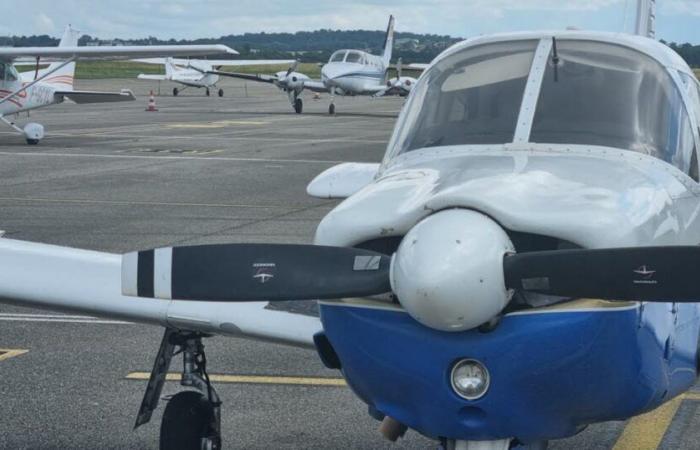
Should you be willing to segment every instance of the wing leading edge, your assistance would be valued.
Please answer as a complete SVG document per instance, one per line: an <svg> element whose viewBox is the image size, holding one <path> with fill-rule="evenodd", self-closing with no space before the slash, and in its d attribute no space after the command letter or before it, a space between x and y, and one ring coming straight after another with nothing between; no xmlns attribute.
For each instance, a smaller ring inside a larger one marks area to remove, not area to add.
<svg viewBox="0 0 700 450"><path fill-rule="evenodd" d="M110 47L106 46L88 47L18 47L0 48L0 60L11 61L21 57L46 58L56 58L67 59L71 58L82 59L126 59L171 56L202 56L216 54L238 54L236 51L224 45L163 45L159 46L116 46Z"/></svg>
<svg viewBox="0 0 700 450"><path fill-rule="evenodd" d="M129 101L136 100L132 91L128 90L124 90L120 92L81 91L71 90L65 91L55 91L54 96L61 98L67 98L77 104L102 103Z"/></svg>
<svg viewBox="0 0 700 450"><path fill-rule="evenodd" d="M194 301L172 301L125 296L121 294L121 280L122 272L120 255L1 238L0 243L0 302L56 310L72 311L103 317L215 334L244 337L305 347L313 347L313 335L321 329L320 319L314 317L282 311L266 309L267 302L241 304Z"/></svg>

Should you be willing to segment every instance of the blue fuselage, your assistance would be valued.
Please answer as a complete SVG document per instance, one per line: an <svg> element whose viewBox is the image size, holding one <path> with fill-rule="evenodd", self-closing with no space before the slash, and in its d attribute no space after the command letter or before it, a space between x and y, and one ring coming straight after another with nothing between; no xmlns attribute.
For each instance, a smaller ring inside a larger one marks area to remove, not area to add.
<svg viewBox="0 0 700 450"><path fill-rule="evenodd" d="M361 306L321 305L321 315L325 332L341 361L343 374L356 394L371 407L428 436L470 440L490 440L516 437L524 442L571 436L590 423L626 418L654 408L692 386L696 379L697 346L699 333L698 308L695 304L631 303L624 306L587 307L509 314L490 332L470 331L458 333L441 332L424 327L402 311ZM482 362L490 372L491 384L486 396L469 402L455 394L450 383L450 372L454 363L463 358L473 358Z"/></svg>

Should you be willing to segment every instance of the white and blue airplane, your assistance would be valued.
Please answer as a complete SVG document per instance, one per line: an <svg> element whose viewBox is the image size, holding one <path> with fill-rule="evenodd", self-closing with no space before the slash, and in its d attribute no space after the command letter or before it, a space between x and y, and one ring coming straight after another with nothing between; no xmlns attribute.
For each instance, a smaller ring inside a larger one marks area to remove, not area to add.
<svg viewBox="0 0 700 450"><path fill-rule="evenodd" d="M388 80L387 76L392 55L395 18L390 15L382 55L374 55L361 50L342 49L334 52L327 63L321 68L321 80L315 80L302 73L297 72L298 62L294 63L287 71L282 71L272 75L235 73L215 71L207 72L213 74L262 82L271 83L288 94L289 99L296 113L303 113L303 102L300 95L305 89L315 92L331 93L331 99L328 110L329 114L335 114L334 95L345 96L368 95L372 96L395 95L407 96L415 82L416 78L401 76L400 72L397 77ZM420 70L417 65L410 68Z"/></svg>
<svg viewBox="0 0 700 450"><path fill-rule="evenodd" d="M22 129L8 118L23 112L60 103L67 99L79 104L124 101L130 101L135 99L131 91L126 90L116 93L78 90L74 89L75 61L82 59L107 59L111 60L158 56L207 55L227 53L236 53L225 45L198 45L180 46L176 45L148 46L78 47L78 40L80 33L69 25L57 47L40 47L0 48L0 121L18 133L24 136L28 144L35 145L45 136L44 127L37 123L28 123ZM29 72L19 73L13 63L26 58L32 58L35 69ZM39 69L42 61L52 61L46 69Z"/></svg>
<svg viewBox="0 0 700 450"><path fill-rule="evenodd" d="M219 70L223 66L255 66L289 64L295 60L216 60L184 59L170 58L153 58L137 59L133 61L150 64L163 65L165 69L165 74L138 74L138 79L150 81L169 81L181 84L184 88L174 87L172 92L175 97L187 88L204 88L206 96L210 96L210 88L216 88L221 76L210 72ZM218 88L218 96L223 97L224 93L223 88Z"/></svg>
<svg viewBox="0 0 700 450"><path fill-rule="evenodd" d="M654 1L641 0L637 34L560 30L481 35L452 46L434 60L411 91L381 164L344 164L327 170L311 182L307 192L319 198L346 198L318 224L314 245L232 244L161 248L119 255L0 238L0 299L20 305L80 312L163 327L165 331L136 424L146 424L157 405L168 367L180 349L184 359L182 384L195 389L175 394L164 408L160 448L220 449L220 399L205 373L202 340L211 335L236 336L315 348L324 364L339 371L390 440L398 439L409 427L453 450L542 449L549 440L570 437L591 424L628 418L656 408L691 388L698 378L700 325L700 179L699 170L700 84L679 54L652 38ZM320 318L267 307L269 301L319 299Z"/></svg>

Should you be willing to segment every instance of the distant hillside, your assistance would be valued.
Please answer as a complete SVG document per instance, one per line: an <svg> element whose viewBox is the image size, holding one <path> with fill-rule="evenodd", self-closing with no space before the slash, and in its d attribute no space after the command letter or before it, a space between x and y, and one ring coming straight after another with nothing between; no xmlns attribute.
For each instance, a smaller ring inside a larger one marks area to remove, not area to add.
<svg viewBox="0 0 700 450"><path fill-rule="evenodd" d="M326 62L333 51L344 48L362 49L377 53L381 52L385 31L349 30L344 31L323 29L310 32L282 33L247 33L240 35L229 35L216 38L207 38L191 40L163 40L153 37L142 39L114 39L106 41L87 35L80 37L80 45L112 45L185 44L225 44L241 52L241 58L250 59L279 58L297 58L304 62ZM448 36L400 32L395 35L394 61L400 56L407 62L429 62L443 50L461 39ZM56 46L59 39L44 35L22 36L0 37L0 46ZM669 46L675 50L693 67L700 67L700 45L670 43Z"/></svg>
<svg viewBox="0 0 700 450"><path fill-rule="evenodd" d="M240 35L229 35L216 38L207 38L191 40L163 40L153 37L142 39L115 39L106 41L87 35L82 36L79 41L80 45L136 45L179 44L225 44L239 51L242 58L260 59L267 58L297 58L304 62L326 62L333 51L344 48L363 49L377 53L381 52L384 40L385 32L360 30L338 31L325 29L309 32L283 33L248 33ZM410 62L428 62L446 48L461 39L448 36L408 33L395 33L394 59L401 57ZM43 34L38 36L22 36L0 37L0 46L56 46L60 40Z"/></svg>

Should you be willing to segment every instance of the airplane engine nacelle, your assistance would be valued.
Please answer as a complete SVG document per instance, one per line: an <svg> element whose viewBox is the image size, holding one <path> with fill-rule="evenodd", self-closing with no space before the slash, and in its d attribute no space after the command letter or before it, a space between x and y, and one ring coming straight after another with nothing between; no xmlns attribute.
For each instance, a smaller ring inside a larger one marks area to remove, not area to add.
<svg viewBox="0 0 700 450"><path fill-rule="evenodd" d="M293 72L287 78L287 86L289 90L293 90L298 92L302 90L304 86L304 80L298 74Z"/></svg>
<svg viewBox="0 0 700 450"><path fill-rule="evenodd" d="M35 123L29 123L24 126L23 132L27 140L38 141L44 138L44 128L41 124Z"/></svg>
<svg viewBox="0 0 700 450"><path fill-rule="evenodd" d="M505 231L489 217L474 211L462 209L453 209L439 212L421 221L409 231L403 239L392 261L391 270L391 286L400 303L413 318L422 324L441 331L463 331L477 327L491 320L498 315L510 300L512 292L505 288L503 261L505 254L514 252L514 247Z"/></svg>

